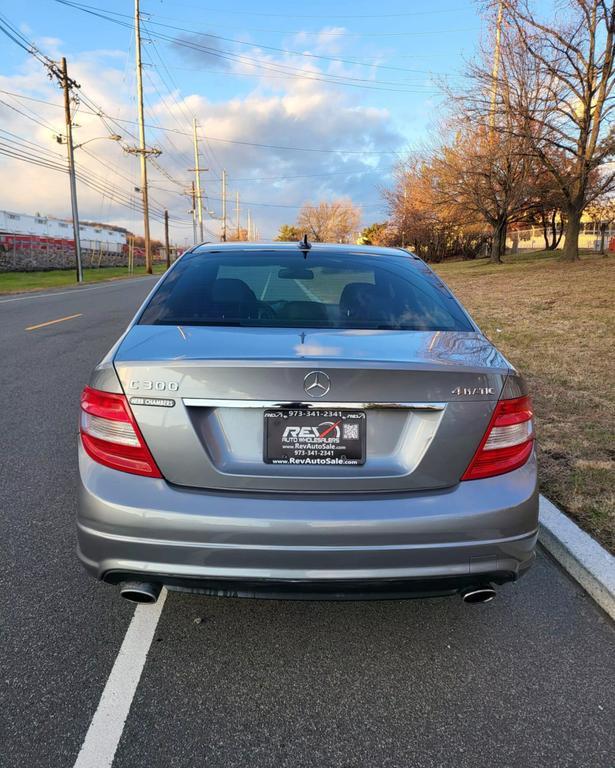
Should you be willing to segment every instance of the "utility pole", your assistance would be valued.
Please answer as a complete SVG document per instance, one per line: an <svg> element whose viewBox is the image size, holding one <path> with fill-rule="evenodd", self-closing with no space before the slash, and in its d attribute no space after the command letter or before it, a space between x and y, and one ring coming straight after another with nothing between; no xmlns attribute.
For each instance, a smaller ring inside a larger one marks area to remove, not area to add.
<svg viewBox="0 0 615 768"><path fill-rule="evenodd" d="M200 241L203 242L204 238L203 223L202 200L202 196L200 178L199 156L196 118L193 118L193 133L194 151L195 167L194 169L196 181L196 189L198 209L198 219L200 235Z"/></svg>
<svg viewBox="0 0 615 768"><path fill-rule="evenodd" d="M139 155L141 172L141 188L144 222L144 247L146 272L152 275L152 260L149 221L149 204L147 170L147 156L152 155L156 156L161 154L161 150L147 147L145 139L143 92L142 77L141 42L139 0L135 0L135 43L136 65L137 94L139 135L139 147L124 147L126 152Z"/></svg>
<svg viewBox="0 0 615 768"><path fill-rule="evenodd" d="M135 34L136 68L138 105L139 138L140 144L139 149L141 172L141 185L144 219L144 234L145 266L147 274L152 274L152 259L150 241L149 214L148 182L147 177L147 152L145 139L143 95L142 75L140 20L139 0L135 0Z"/></svg>
<svg viewBox="0 0 615 768"><path fill-rule="evenodd" d="M227 238L227 220L226 197L226 170L222 170L222 219L223 223L222 230L222 241L225 242Z"/></svg>
<svg viewBox="0 0 615 768"><path fill-rule="evenodd" d="M499 0L498 5L495 34L494 61L493 60L492 79L491 108L490 115L490 127L492 134L495 129L495 120L496 104L498 89L498 84L500 61L501 36L503 13L503 0Z"/></svg>
<svg viewBox="0 0 615 768"><path fill-rule="evenodd" d="M67 71L67 66L66 57L62 58L61 80L64 93L64 100L66 131L66 138L68 161L68 170L69 176L75 249L76 265L76 276L78 284L83 281L81 248L75 172L73 139L72 134L72 123L70 103L70 89L73 87L79 87L75 81L69 79Z"/></svg>
<svg viewBox="0 0 615 768"><path fill-rule="evenodd" d="M192 216L193 234L193 245L197 245L197 232L196 209L196 200L195 183L193 180L191 183Z"/></svg>
<svg viewBox="0 0 615 768"><path fill-rule="evenodd" d="M251 241L252 224L251 219L251 212L252 211L248 210L247 215L247 241Z"/></svg>
<svg viewBox="0 0 615 768"><path fill-rule="evenodd" d="M237 237L237 241L240 241L241 237L240 226L240 201L239 190L236 193L236 221Z"/></svg>
<svg viewBox="0 0 615 768"><path fill-rule="evenodd" d="M170 254L169 237L169 216L168 211L169 210L165 209L164 214L164 226L165 244L166 262L166 266L168 270L171 264Z"/></svg>

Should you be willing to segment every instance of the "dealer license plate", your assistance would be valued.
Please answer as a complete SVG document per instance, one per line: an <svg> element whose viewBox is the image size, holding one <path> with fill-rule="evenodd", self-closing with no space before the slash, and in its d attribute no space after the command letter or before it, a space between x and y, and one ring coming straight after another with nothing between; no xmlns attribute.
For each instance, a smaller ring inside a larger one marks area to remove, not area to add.
<svg viewBox="0 0 615 768"><path fill-rule="evenodd" d="M271 464L285 464L315 466L338 465L362 465L365 461L365 445L366 415L364 411L336 410L322 409L290 409L266 410L264 416L264 462Z"/></svg>

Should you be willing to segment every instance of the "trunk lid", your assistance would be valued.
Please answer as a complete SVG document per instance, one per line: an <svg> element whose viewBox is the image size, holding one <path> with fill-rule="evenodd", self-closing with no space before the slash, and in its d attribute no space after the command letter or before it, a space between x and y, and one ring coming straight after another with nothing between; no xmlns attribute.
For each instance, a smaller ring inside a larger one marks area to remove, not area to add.
<svg viewBox="0 0 615 768"><path fill-rule="evenodd" d="M144 436L165 478L171 483L198 488L292 492L378 492L444 488L456 484L467 467L483 435L511 366L481 333L353 330L312 330L264 328L135 325L126 335L113 358L116 371ZM264 410L278 404L314 403L320 408L366 408L366 462L359 466L299 466L268 464L263 462ZM320 370L330 378L330 390L321 398L310 397L303 388L306 375Z"/></svg>

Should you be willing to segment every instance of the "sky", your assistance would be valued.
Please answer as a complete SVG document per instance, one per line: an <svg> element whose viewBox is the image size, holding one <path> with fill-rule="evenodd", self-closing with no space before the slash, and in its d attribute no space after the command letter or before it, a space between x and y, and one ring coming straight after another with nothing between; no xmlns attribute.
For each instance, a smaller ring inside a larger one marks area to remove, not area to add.
<svg viewBox="0 0 615 768"><path fill-rule="evenodd" d="M261 240L273 239L281 223L293 223L301 204L346 197L361 206L363 226L387 217L381 190L391 183L391 170L406 152L431 140L446 106L441 84L462 82L464 62L475 53L479 39L489 29L472 0L383 0L379 3L339 0L288 3L281 0L209 0L188 2L141 0L146 143L162 152L149 169L153 237L162 237L161 210L169 209L172 241L181 246L192 243L190 202L185 193L194 177L192 118L197 119L204 192L206 240L220 237L222 169L226 169L229 225L234 227L236 192L239 196L242 227L249 209ZM139 157L126 151L138 143L133 4L130 0L83 0L82 9L53 0L30 0L24 3L0 2L0 21L7 21L51 60L67 57L69 73L81 86L75 110L74 142L88 145L76 149L80 218L123 226L140 235L144 229L139 209ZM70 217L68 177L55 168L64 161L66 149L54 137L65 132L61 90L48 76L42 63L7 37L0 35L0 148L39 159L37 166L0 153L0 210ZM123 136L119 142L108 139L112 133Z"/></svg>

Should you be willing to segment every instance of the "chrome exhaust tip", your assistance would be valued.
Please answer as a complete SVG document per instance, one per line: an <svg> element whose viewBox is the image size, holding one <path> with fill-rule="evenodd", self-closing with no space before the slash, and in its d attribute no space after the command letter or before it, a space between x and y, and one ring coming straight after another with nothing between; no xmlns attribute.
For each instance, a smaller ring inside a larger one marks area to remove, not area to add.
<svg viewBox="0 0 615 768"><path fill-rule="evenodd" d="M462 599L465 604L474 604L490 602L496 597L496 590L488 586L482 587L474 587L465 589L462 593Z"/></svg>
<svg viewBox="0 0 615 768"><path fill-rule="evenodd" d="M132 581L130 582L122 582L119 587L121 597L131 602L141 604L155 604L161 591L161 585L157 583L152 583Z"/></svg>

